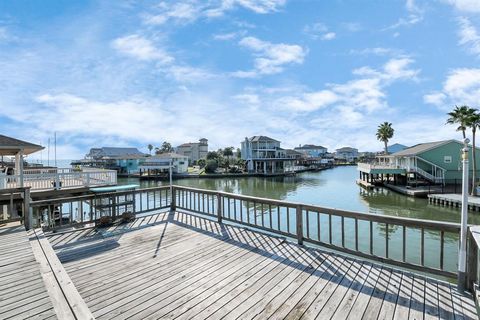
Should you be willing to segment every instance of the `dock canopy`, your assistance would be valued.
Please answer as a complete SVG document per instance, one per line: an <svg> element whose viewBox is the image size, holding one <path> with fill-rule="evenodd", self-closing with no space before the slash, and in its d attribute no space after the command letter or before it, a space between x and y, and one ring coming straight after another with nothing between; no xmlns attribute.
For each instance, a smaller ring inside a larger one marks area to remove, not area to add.
<svg viewBox="0 0 480 320"><path fill-rule="evenodd" d="M32 154L45 148L42 146L21 140L9 137L4 135L0 135L0 155L5 156L14 156L21 152L24 155Z"/></svg>
<svg viewBox="0 0 480 320"><path fill-rule="evenodd" d="M17 175L19 180L19 186L22 187L24 186L23 157L41 150L45 148L42 146L21 140L9 137L4 135L0 135L0 156L15 156L15 175ZM5 188L5 182L0 181L0 189ZM2 174L0 171L0 177Z"/></svg>

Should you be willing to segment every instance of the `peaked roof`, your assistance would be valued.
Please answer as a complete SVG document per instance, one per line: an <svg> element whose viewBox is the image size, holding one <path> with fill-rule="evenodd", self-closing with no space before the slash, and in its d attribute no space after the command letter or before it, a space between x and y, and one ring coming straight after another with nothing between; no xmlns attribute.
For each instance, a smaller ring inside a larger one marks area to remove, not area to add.
<svg viewBox="0 0 480 320"><path fill-rule="evenodd" d="M416 155L424 152L438 147L448 143L453 142L460 143L459 141L455 140L445 140L441 141L431 142L418 144L400 151L393 153L392 156L407 156Z"/></svg>
<svg viewBox="0 0 480 320"><path fill-rule="evenodd" d="M343 147L335 150L338 152L347 152L355 150L359 151L358 150L358 149L351 147Z"/></svg>
<svg viewBox="0 0 480 320"><path fill-rule="evenodd" d="M293 148L299 150L300 150L304 149L302 150L311 149L328 149L322 146L310 144L305 144L305 145Z"/></svg>
<svg viewBox="0 0 480 320"><path fill-rule="evenodd" d="M94 148L90 149L88 156L114 157L128 156L135 155L144 155L144 153L140 152L137 148L131 147L104 147L100 148Z"/></svg>
<svg viewBox="0 0 480 320"><path fill-rule="evenodd" d="M187 156L171 152L172 153L165 153L157 154L149 158L155 158L159 159L166 158L188 158Z"/></svg>
<svg viewBox="0 0 480 320"><path fill-rule="evenodd" d="M272 141L276 142L280 142L280 141L273 139L267 136L254 136L250 138L251 143L252 142L268 142Z"/></svg>
<svg viewBox="0 0 480 320"><path fill-rule="evenodd" d="M4 135L0 135L0 155L14 155L21 151L26 155L42 150L44 147L39 145L28 142L10 137Z"/></svg>

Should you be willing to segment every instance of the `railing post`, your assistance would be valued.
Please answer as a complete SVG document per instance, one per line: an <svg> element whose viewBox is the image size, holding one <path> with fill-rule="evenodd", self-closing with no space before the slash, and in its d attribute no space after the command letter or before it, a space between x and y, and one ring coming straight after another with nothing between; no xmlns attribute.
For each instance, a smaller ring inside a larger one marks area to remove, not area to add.
<svg viewBox="0 0 480 320"><path fill-rule="evenodd" d="M23 211L24 216L25 226L26 230L30 230L32 227L33 215L33 211L30 207L31 198L30 197L30 187L29 189L28 187L24 189L24 213Z"/></svg>
<svg viewBox="0 0 480 320"><path fill-rule="evenodd" d="M223 208L222 203L222 199L223 199L220 193L217 193L217 219L218 223L220 223L222 222Z"/></svg>
<svg viewBox="0 0 480 320"><path fill-rule="evenodd" d="M478 249L476 241L474 238L473 233L474 232L470 226L468 233L467 266L467 270L466 279L467 277L466 285L466 289L472 292L474 287L474 283L479 279L477 279L478 259Z"/></svg>
<svg viewBox="0 0 480 320"><path fill-rule="evenodd" d="M172 212L176 210L176 191L175 187L172 186L170 189L171 195L170 209Z"/></svg>
<svg viewBox="0 0 480 320"><path fill-rule="evenodd" d="M302 245L303 243L303 211L302 206L298 205L296 208L296 225L297 241L299 245Z"/></svg>
<svg viewBox="0 0 480 320"><path fill-rule="evenodd" d="M58 172L55 175L55 190L59 190L61 188L60 185L60 178Z"/></svg>

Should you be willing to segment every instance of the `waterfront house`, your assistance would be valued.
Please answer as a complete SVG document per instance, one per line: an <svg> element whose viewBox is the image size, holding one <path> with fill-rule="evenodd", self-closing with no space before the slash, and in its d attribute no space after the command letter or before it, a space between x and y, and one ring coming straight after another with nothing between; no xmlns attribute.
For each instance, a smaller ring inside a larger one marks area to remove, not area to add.
<svg viewBox="0 0 480 320"><path fill-rule="evenodd" d="M357 160L359 158L359 154L358 149L351 147L341 147L343 148L336 149L335 155L335 159L337 160L349 162L353 162Z"/></svg>
<svg viewBox="0 0 480 320"><path fill-rule="evenodd" d="M119 173L126 174L138 173L138 166L141 160L148 155L141 152L136 148L132 147L102 147L100 148L91 148L89 152L84 159L71 162L73 166L86 167L90 167L106 169L115 170Z"/></svg>
<svg viewBox="0 0 480 320"><path fill-rule="evenodd" d="M412 186L425 183L434 184L455 184L460 182L462 175L461 149L463 148L463 143L456 140L445 140L418 144L413 146L389 155L377 156L375 163L358 163L358 169L360 172L360 179L365 182L372 182L375 180L390 181L395 184ZM478 179L480 172L480 149L476 147L477 175ZM472 148L470 145L470 158L472 153Z"/></svg>
<svg viewBox="0 0 480 320"><path fill-rule="evenodd" d="M140 175L152 175L165 174L169 172L170 164L172 167L172 173L179 174L186 174L188 171L188 157L179 154L173 153L165 153L143 158L140 163L138 168Z"/></svg>
<svg viewBox="0 0 480 320"><path fill-rule="evenodd" d="M176 146L175 152L180 155L187 156L190 162L191 163L195 162L201 159L206 159L206 158L208 151L208 140L204 138L202 138L196 143L190 143L192 142L182 144L177 147Z"/></svg>
<svg viewBox="0 0 480 320"><path fill-rule="evenodd" d="M387 152L390 154L392 154L403 150L408 148L408 147L402 144L396 143L387 147Z"/></svg>
<svg viewBox="0 0 480 320"><path fill-rule="evenodd" d="M328 151L326 147L310 144L305 144L305 145L294 148L294 150L304 154L307 157L313 158L317 158L322 157L326 155Z"/></svg>
<svg viewBox="0 0 480 320"><path fill-rule="evenodd" d="M254 136L250 138L246 138L241 144L241 158L246 161L247 169L249 173L254 173L266 175L270 175L283 174L289 171L293 167L293 163L295 160L287 156L287 152L280 147L280 141L271 138L266 136Z"/></svg>

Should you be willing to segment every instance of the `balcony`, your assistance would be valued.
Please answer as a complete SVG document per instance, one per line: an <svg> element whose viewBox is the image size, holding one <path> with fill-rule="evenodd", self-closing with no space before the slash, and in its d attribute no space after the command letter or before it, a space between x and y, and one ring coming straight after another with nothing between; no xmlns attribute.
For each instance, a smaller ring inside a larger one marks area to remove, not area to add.
<svg viewBox="0 0 480 320"><path fill-rule="evenodd" d="M117 183L117 172L114 170L109 170L93 168L83 168L79 169L63 168L37 168L23 170L23 174L11 175L0 174L0 189L11 188L30 187L31 191L43 191L65 189L114 185Z"/></svg>

